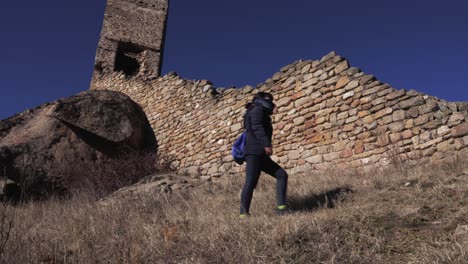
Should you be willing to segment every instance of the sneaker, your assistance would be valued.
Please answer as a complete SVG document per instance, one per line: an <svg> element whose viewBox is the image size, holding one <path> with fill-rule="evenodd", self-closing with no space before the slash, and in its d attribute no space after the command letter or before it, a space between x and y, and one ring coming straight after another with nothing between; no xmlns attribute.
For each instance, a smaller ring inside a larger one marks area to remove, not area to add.
<svg viewBox="0 0 468 264"><path fill-rule="evenodd" d="M244 219L250 217L250 215L246 213L241 213L243 214L240 214L239 218L242 219Z"/></svg>
<svg viewBox="0 0 468 264"><path fill-rule="evenodd" d="M292 212L286 205L280 205L276 207L275 211L277 215L283 215L288 214Z"/></svg>

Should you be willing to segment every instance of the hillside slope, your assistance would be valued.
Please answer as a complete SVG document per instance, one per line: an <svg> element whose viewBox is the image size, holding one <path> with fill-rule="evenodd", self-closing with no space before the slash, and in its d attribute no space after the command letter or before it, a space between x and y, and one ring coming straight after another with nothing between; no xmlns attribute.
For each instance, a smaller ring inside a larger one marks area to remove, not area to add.
<svg viewBox="0 0 468 264"><path fill-rule="evenodd" d="M265 263L468 263L468 166L462 156L451 161L436 165L417 166L409 168L402 164L384 169L334 171L294 174L290 177L289 201L294 213L277 217L272 210L275 203L273 179L263 175L255 192L250 219L238 219L239 195L243 179L241 175L227 177L216 183L206 182L196 188L178 190L171 193L148 191L135 192L134 199L111 198L112 202L95 202L91 194L83 194L68 201L53 201L19 206L15 210L15 219L2 256L4 263ZM14 208L6 208L8 217ZM4 222L1 231L6 231Z"/></svg>

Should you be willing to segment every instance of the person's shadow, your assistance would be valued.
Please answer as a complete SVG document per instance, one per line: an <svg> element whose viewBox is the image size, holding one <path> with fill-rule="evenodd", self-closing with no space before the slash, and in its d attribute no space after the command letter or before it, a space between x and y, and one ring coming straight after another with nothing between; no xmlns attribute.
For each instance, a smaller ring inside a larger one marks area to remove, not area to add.
<svg viewBox="0 0 468 264"><path fill-rule="evenodd" d="M334 208L337 201L341 201L345 199L346 195L353 192L353 190L347 187L337 187L337 188L321 193L317 195L312 193L307 195L304 197L298 197L294 196L289 198L288 204L293 211L311 211L316 209L325 207L326 208Z"/></svg>

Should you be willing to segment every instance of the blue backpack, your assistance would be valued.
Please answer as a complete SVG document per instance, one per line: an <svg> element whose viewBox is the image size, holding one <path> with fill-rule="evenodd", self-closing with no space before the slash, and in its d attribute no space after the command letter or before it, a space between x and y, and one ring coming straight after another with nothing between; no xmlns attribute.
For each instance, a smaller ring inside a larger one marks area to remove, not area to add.
<svg viewBox="0 0 468 264"><path fill-rule="evenodd" d="M233 145L231 153L234 160L237 164L242 165L244 162L244 150L246 143L246 132L243 132L236 140Z"/></svg>

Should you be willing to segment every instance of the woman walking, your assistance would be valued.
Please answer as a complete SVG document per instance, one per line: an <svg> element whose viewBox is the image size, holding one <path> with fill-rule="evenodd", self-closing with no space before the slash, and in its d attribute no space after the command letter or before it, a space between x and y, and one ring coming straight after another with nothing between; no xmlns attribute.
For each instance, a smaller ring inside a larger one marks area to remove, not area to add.
<svg viewBox="0 0 468 264"><path fill-rule="evenodd" d="M277 206L276 211L280 214L286 212L287 208L286 201L287 182L288 178L287 172L269 157L273 154L272 145L272 136L273 130L271 122L271 116L275 107L273 100L273 96L269 93L259 92L254 96L254 100L246 105L247 111L244 118L244 126L246 130L246 144L244 150L244 159L246 162L246 179L241 196L240 218L244 218L248 216L253 193L259 179L261 171L262 171L276 178L277 182L276 192L277 200Z"/></svg>

